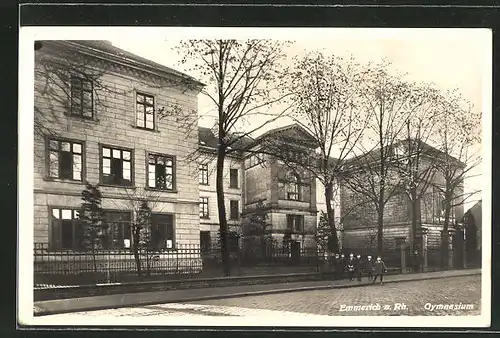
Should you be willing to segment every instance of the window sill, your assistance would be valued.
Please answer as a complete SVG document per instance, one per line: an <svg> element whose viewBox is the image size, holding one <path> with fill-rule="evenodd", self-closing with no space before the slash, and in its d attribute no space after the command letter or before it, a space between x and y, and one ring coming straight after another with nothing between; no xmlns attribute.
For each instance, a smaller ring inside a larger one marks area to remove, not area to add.
<svg viewBox="0 0 500 338"><path fill-rule="evenodd" d="M210 220L210 217L200 217L200 219L205 220Z"/></svg>
<svg viewBox="0 0 500 338"><path fill-rule="evenodd" d="M144 127L140 127L135 125L131 125L132 127L136 129L150 132L159 133L160 133L160 131L156 129L152 129Z"/></svg>
<svg viewBox="0 0 500 338"><path fill-rule="evenodd" d="M122 188L126 189L126 188L130 189L134 189L137 187L134 185L125 185L109 184L100 182L99 185L99 186L104 187Z"/></svg>
<svg viewBox="0 0 500 338"><path fill-rule="evenodd" d="M94 122L97 123L101 121L96 117L95 116L91 117L87 117L76 114L74 114L66 112L67 113L64 113L65 116L77 119L84 121L90 122Z"/></svg>
<svg viewBox="0 0 500 338"><path fill-rule="evenodd" d="M209 183L199 183L199 185L204 186L209 186Z"/></svg>
<svg viewBox="0 0 500 338"><path fill-rule="evenodd" d="M240 187L229 186L229 189L240 189Z"/></svg>
<svg viewBox="0 0 500 338"><path fill-rule="evenodd" d="M85 185L85 180L79 180L81 181L68 179L54 178L46 176L42 179L44 179L44 181L55 182L62 183L66 183L80 185Z"/></svg>
<svg viewBox="0 0 500 338"><path fill-rule="evenodd" d="M175 194L179 192L175 189L170 190L168 189L155 188L149 187L147 187L143 188L147 191L151 191L162 192Z"/></svg>

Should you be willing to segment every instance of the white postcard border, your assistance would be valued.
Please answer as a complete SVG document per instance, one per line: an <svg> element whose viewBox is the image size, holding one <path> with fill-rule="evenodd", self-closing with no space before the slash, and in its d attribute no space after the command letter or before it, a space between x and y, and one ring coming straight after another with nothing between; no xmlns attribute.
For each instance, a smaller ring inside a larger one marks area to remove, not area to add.
<svg viewBox="0 0 500 338"><path fill-rule="evenodd" d="M487 29L450 29L432 28L418 29L352 28L232 28L128 27L25 27L20 28L19 53L19 152L18 173L20 178L18 185L18 289L17 299L18 322L23 325L76 325L147 326L151 325L178 326L273 326L328 327L445 327L484 327L490 325L491 300L491 225L491 209L492 75L492 31ZM482 255L481 316L475 316L336 316L303 317L299 315L283 317L205 317L137 318L126 317L116 318L86 318L76 315L67 316L65 323L56 322L48 316L33 317L33 210L34 206L33 181L33 163L34 51L33 45L35 40L77 40L81 39L110 40L120 36L126 36L130 39L140 39L179 40L185 38L213 38L217 37L287 39L291 40L309 37L340 35L347 39L370 36L391 38L403 34L407 39L424 38L426 34L441 34L452 37L474 34L485 42L483 84L483 139L482 150L483 154L482 221L482 237Z"/></svg>

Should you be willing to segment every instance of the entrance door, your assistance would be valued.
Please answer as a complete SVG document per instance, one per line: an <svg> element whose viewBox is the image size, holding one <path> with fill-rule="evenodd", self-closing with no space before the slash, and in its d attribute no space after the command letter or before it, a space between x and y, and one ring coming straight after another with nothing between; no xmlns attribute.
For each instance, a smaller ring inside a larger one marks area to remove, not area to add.
<svg viewBox="0 0 500 338"><path fill-rule="evenodd" d="M291 259L293 264L298 264L300 261L300 242L294 241L292 242L291 243Z"/></svg>

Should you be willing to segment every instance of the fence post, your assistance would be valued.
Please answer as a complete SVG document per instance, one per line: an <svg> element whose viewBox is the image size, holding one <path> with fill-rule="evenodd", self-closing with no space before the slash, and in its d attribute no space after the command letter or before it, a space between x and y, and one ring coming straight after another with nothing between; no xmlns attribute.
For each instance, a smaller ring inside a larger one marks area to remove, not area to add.
<svg viewBox="0 0 500 338"><path fill-rule="evenodd" d="M428 232L428 228L426 228L422 227L422 260L423 258L422 267L422 272L427 272L428 270L428 259L427 244L428 236L427 238Z"/></svg>

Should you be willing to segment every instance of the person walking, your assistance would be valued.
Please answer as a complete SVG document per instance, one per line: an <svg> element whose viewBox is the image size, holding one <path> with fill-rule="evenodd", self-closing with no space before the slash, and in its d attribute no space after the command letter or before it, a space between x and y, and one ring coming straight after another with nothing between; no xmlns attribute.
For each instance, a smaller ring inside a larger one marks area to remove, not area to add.
<svg viewBox="0 0 500 338"><path fill-rule="evenodd" d="M374 284L377 279L377 277L380 277L380 284L383 284L383 274L388 271L384 262L381 258L382 257L378 256L377 259L374 264L374 275L375 275L372 283Z"/></svg>
<svg viewBox="0 0 500 338"><path fill-rule="evenodd" d="M355 255L351 253L347 262L347 270L349 274L350 281L353 281L355 274L355 268L356 262L354 256Z"/></svg>
<svg viewBox="0 0 500 338"><path fill-rule="evenodd" d="M367 273L367 278L368 276L369 281L372 281L373 277L374 267L374 262L371 255L368 255L367 258L365 269Z"/></svg>
<svg viewBox="0 0 500 338"><path fill-rule="evenodd" d="M360 254L359 253L356 257L355 266L355 274L358 282L361 282L362 280L362 274L364 266L363 261Z"/></svg>
<svg viewBox="0 0 500 338"><path fill-rule="evenodd" d="M341 279L344 277L346 270L346 258L344 254L343 253L340 255L339 262L339 279Z"/></svg>

